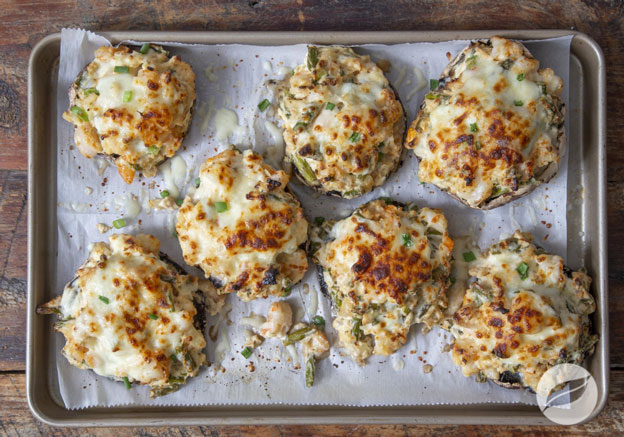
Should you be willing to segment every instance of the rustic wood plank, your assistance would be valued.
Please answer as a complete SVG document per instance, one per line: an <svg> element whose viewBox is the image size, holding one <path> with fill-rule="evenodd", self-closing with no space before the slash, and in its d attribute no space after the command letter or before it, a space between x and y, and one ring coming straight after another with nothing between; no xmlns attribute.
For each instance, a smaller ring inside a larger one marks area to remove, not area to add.
<svg viewBox="0 0 624 437"><path fill-rule="evenodd" d="M359 426L354 425L346 426L260 426L256 427L244 426L207 426L131 428L107 428L59 429L47 426L38 421L30 414L25 398L25 374L0 374L0 404L2 408L0 415L0 435L14 436L31 435L55 435L70 436L87 435L96 437L115 435L119 437L135 435L174 436L203 435L236 436L252 436L257 437L295 435L302 437L311 437L320 435L333 436L377 436L381 435L402 436L434 435L439 436L486 436L501 435L500 426L405 426L399 425ZM624 371L617 371L612 373L611 384L612 388L607 405L597 419L585 425L569 427L533 427L513 426L505 428L505 435L532 435L575 436L600 435L608 431L614 435L624 433Z"/></svg>

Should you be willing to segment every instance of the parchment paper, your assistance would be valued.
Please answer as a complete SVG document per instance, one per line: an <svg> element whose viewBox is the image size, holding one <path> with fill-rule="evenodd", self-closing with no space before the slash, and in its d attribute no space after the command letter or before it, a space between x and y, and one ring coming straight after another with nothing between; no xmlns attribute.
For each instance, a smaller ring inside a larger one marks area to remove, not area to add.
<svg viewBox="0 0 624 437"><path fill-rule="evenodd" d="M234 296L227 297L232 310L227 317L209 319L209 325L219 322L223 357L215 356L215 344L208 339L207 356L212 364L176 393L151 401L148 388L134 386L129 391L122 384L70 366L60 352L65 341L59 333L55 338L58 353L49 373L58 372L58 382L63 401L68 408L123 405L308 404L355 405L402 405L497 403L535 403L535 396L523 391L515 391L463 377L443 348L452 338L440 328L421 336L419 326L413 328L407 344L392 357L370 357L366 367L359 367L334 346L329 358L317 363L314 388L305 389L303 370L297 368L277 340L266 340L247 361L241 355L245 327L237 322L249 313L265 314L273 298L244 304ZM57 99L58 121L58 252L56 289L59 294L88 254L89 243L106 240L112 231L101 235L95 224L111 222L127 215L121 198L133 194L144 207L136 218L128 219L124 233L151 233L162 241L162 249L178 262L184 263L177 240L172 234L175 212L147 210L148 196L156 200L164 186L162 172L152 179L138 177L127 187L113 167L101 169L102 161L85 159L73 145L73 127L59 117L68 106L67 89L84 66L93 59L93 50L109 41L86 31L63 29ZM273 108L261 113L256 106L265 98L275 101L264 82L279 78L305 59L306 45L275 47L235 45L216 46L164 44L172 52L191 64L196 74L197 99L192 127L179 153L189 167L182 192L187 192L204 160L232 144L242 149L252 146L262 154L277 143L265 123L279 124ZM317 195L293 179L290 184L300 200L309 219L319 215L335 218L347 216L355 206L381 195L443 209L449 221L451 236L473 235L482 248L519 228L533 233L544 248L564 256L566 252L566 212L567 154L556 177L523 199L492 211L475 211L463 206L431 185L421 185L417 179L417 162L410 150L401 168L385 185L359 199L349 201ZM410 122L429 87L429 78L438 78L448 61L447 52L453 56L469 43L465 40L440 43L417 43L393 45L364 45L356 51L369 54L375 60L387 59L393 65L387 76L397 89ZM313 264L302 282L287 299L304 322L319 313L327 322L326 332L333 344L335 340L329 302L320 292ZM551 67L565 81L564 100L568 104L570 37L525 43L544 67ZM225 138L217 139L214 115L224 108L236 112L239 126ZM425 364L433 365L432 373L424 373ZM309 284L309 293L305 293L303 283ZM272 154L268 162L278 162ZM316 312L312 301L318 300Z"/></svg>

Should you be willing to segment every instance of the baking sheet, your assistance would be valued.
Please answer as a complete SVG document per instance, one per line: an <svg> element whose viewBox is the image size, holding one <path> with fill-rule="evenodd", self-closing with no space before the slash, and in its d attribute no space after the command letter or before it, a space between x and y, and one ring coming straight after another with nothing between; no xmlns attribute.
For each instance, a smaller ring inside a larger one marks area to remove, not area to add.
<svg viewBox="0 0 624 437"><path fill-rule="evenodd" d="M177 393L157 400L149 400L145 387L126 390L123 386L72 367L57 353L57 362L61 393L68 408L98 405L141 404L155 405L260 404L412 405L444 403L533 402L534 397L523 392L504 390L490 384L479 384L463 377L451 362L449 354L440 352L451 337L437 329L424 336L413 334L407 345L391 358L371 357L366 368L359 368L335 348L329 359L318 364L315 388L305 390L302 372L294 369L275 343L267 342L252 355L256 370L251 373L239 353L244 336L236 320L252 311L265 314L270 300L241 305L232 295L229 300L233 307L230 318L234 323L226 330L230 343L223 361L224 373L215 373L215 366L205 371ZM306 46L268 47L232 45L228 46L195 46L171 45L171 50L193 66L197 76L197 113L181 155L189 167L187 181L192 181L203 159L231 143L242 146L254 143L262 153L274 140L266 130L265 120L275 121L268 113L259 114L255 106L269 94L262 82L303 61ZM346 201L316 196L306 188L292 184L310 218L319 215L338 217L349 213L353 206L377 196L390 195L402 200L415 200L421 205L442 207L449 219L452 235L465 234L467 221L482 245L498 238L500 232L511 233L518 224L534 233L546 248L565 255L566 241L565 205L567 177L565 159L559 174L550 184L537 190L525 199L490 212L471 211L431 187L418 185L415 179L416 160L409 153L403 167L385 186L356 201ZM59 160L58 171L58 192L59 254L57 290L61 289L87 255L89 242L106 239L95 230L96 222L110 223L126 213L115 209L116 197L133 193L141 199L141 189L151 192L151 197L157 198L162 186L160 173L154 180L157 186L148 191L149 180L136 180L128 189L120 180L114 168L106 169L102 177L97 177L97 163L85 159L73 148L73 127L59 119L58 130ZM428 86L416 91L418 76L413 67L419 68L425 81L437 77L447 62L446 51L454 54L466 45L465 41L435 44L423 43L390 46L368 45L358 50L371 54L375 60L389 59L393 66L388 78L395 84L411 120ZM68 107L66 90L77 74L92 58L93 48L106 42L80 31L63 31L57 105L60 113ZM178 261L182 260L176 240L171 235L171 215L144 210L125 232L151 232L162 240L164 249ZM568 84L569 47L571 36L526 44L544 66L551 66ZM213 123L216 112L225 108L236 110L241 127L226 140L218 141ZM308 302L318 290L312 268L306 278L312 283L309 295L296 288L288 300ZM330 320L328 302L318 295L318 313ZM423 373L424 361L435 366L432 373ZM208 345L209 360L214 362L213 345ZM57 351L62 347L62 337L57 336ZM567 104L567 87L563 98ZM552 224L549 230L542 222Z"/></svg>

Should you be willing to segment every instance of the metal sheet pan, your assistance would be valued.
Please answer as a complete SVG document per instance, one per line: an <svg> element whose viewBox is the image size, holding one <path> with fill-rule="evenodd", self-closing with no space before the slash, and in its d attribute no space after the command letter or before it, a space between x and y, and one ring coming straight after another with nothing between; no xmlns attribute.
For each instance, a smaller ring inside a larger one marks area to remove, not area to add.
<svg viewBox="0 0 624 437"><path fill-rule="evenodd" d="M28 230L27 381L27 396L30 409L39 420L55 426L111 426L269 424L378 424L382 423L403 424L552 424L536 407L490 404L400 407L246 406L138 407L90 408L72 411L65 409L59 393L55 374L49 374L49 363L54 359L52 323L50 318L36 316L34 308L57 293L47 285L54 283L56 250L56 74L60 50L60 33L42 39L31 52L28 80L28 122L29 150L28 204L29 209ZM127 39L204 44L239 44L282 45L304 43L332 44L399 43L485 38L495 34L520 40L548 38L572 34L570 76L570 121L568 194L580 183L585 188L582 203L568 213L568 260L571 265L585 265L593 279L593 291L598 307L593 317L594 326L601 339L588 364L599 390L599 401L589 421L601 411L607 401L609 372L608 341L606 190L606 84L604 59L600 47L585 34L563 30L521 30L514 31L349 32L99 32L114 43Z"/></svg>

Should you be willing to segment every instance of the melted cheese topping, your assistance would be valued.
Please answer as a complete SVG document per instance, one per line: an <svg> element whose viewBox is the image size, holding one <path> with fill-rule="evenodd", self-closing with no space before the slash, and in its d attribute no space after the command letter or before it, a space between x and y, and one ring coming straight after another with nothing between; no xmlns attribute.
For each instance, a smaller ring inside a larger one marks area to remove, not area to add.
<svg viewBox="0 0 624 437"><path fill-rule="evenodd" d="M351 216L337 222L329 221L312 231L311 241L314 259L322 267L324 284L337 308L337 316L332 324L338 332L340 343L354 359L361 364L370 354L389 355L404 345L411 324L422 322L429 328L441 319L446 305L446 290L449 285L450 262L453 243L447 232L447 222L441 211L427 208L419 209L413 206L405 207L382 200L375 200L360 207Z"/></svg>
<svg viewBox="0 0 624 437"><path fill-rule="evenodd" d="M63 294L44 306L43 312L57 312L62 319L54 327L66 337L66 343L62 351L71 364L82 369L91 369L100 375L150 385L153 397L176 390L188 377L196 375L206 359L202 351L206 344L203 335L193 324L197 312L194 303L199 284L195 277L179 274L174 266L159 258L160 241L150 235L134 236L118 234L110 237L110 244L99 242L94 244L88 258L77 272L75 277L65 288Z"/></svg>
<svg viewBox="0 0 624 437"><path fill-rule="evenodd" d="M113 158L120 174L127 183L132 182L136 170L140 170L147 176L155 176L156 166L168 157L172 157L178 149L190 125L192 107L195 97L195 77L191 67L176 56L170 58L161 47L152 46L145 55L125 46L115 47L102 47L95 51L95 59L86 67L70 90L71 109L63 114L64 119L74 124L76 145L84 156L90 158L98 154L104 154Z"/></svg>
<svg viewBox="0 0 624 437"><path fill-rule="evenodd" d="M475 374L498 381L518 380L523 385L536 390L540 378L549 367L566 362L581 363L597 339L589 334L590 323L587 315L595 311L595 302L589 291L591 278L581 272L571 272L565 268L561 257L544 253L531 244L531 237L517 231L513 237L494 245L474 261L469 273L476 280L466 292L461 308L455 313L451 331L456 339L452 352L453 361L462 368L464 375L469 376Z"/></svg>
<svg viewBox="0 0 624 437"><path fill-rule="evenodd" d="M563 147L563 104L560 98L563 82L549 69L538 70L539 64L522 44L494 36L489 42L477 41L461 52L443 73L438 88L427 95L417 117L408 131L405 147L412 148L421 161L418 174L420 181L432 183L454 195L471 207L485 207L496 198L494 205L498 206L515 195L527 193L544 180L550 179L556 171Z"/></svg>
<svg viewBox="0 0 624 437"><path fill-rule="evenodd" d="M287 160L295 165L303 182L322 191L348 198L357 197L382 184L399 163L405 126L404 112L382 71L368 56L357 55L350 47L309 47L306 65L299 65L290 76L278 86L279 115L283 121Z"/></svg>
<svg viewBox="0 0 624 437"><path fill-rule="evenodd" d="M307 241L307 224L298 200L285 189L290 178L282 171L276 171L264 163L261 157L249 150L242 153L235 150L228 150L208 159L202 166L200 172L200 186L192 196L187 196L178 212L176 229L185 260L188 264L199 266L218 288L220 293L236 292L244 301L270 295L280 295L302 278L308 266L305 251L298 247Z"/></svg>

